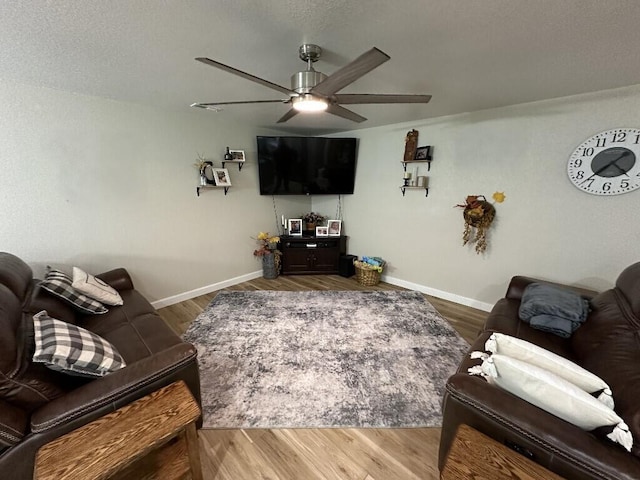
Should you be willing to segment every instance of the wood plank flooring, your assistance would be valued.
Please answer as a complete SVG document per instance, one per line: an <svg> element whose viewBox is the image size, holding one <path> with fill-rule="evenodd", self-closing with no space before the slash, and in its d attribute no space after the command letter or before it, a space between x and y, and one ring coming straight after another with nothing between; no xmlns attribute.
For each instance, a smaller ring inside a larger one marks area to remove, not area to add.
<svg viewBox="0 0 640 480"><path fill-rule="evenodd" d="M411 429L257 429L235 430L199 430L200 455L205 480L427 480L438 479L437 456L441 428L415 428ZM224 289L239 291L264 290L294 291L317 290L402 290L402 288L383 283L373 287L363 287L356 282L355 277L348 279L335 275L311 275L307 276L281 276L274 280L257 279ZM488 314L482 311L425 295L428 300L454 327L469 343L473 340ZM160 309L159 313L178 334L182 334L215 296L215 292Z"/></svg>

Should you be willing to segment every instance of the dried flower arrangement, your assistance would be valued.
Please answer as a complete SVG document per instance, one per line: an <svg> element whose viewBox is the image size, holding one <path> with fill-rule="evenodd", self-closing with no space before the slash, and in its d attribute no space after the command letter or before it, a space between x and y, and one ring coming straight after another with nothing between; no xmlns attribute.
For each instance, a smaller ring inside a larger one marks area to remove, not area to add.
<svg viewBox="0 0 640 480"><path fill-rule="evenodd" d="M300 217L305 223L310 224L317 224L315 225L322 223L326 218L326 217L318 213L312 212L304 214Z"/></svg>
<svg viewBox="0 0 640 480"><path fill-rule="evenodd" d="M494 206L485 199L484 195L471 195L466 197L464 204L459 204L455 206L464 209L463 214L465 225L463 233L463 246L470 242L475 244L475 250L477 254L484 253L487 247L487 232L491 225L495 217L496 211ZM502 203L506 197L503 192L495 192L492 197L496 203ZM473 228L477 229L474 236Z"/></svg>
<svg viewBox="0 0 640 480"><path fill-rule="evenodd" d="M256 238L257 243L258 247L253 253L254 256L261 257L270 254L274 254L279 255L282 253L277 249L277 245L280 240L279 236L272 236L267 232L260 232Z"/></svg>

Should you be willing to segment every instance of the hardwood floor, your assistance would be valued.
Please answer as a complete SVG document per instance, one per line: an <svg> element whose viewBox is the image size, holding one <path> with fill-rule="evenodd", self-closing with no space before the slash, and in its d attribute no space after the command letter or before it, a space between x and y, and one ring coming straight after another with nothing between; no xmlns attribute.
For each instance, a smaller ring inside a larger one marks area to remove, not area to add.
<svg viewBox="0 0 640 480"><path fill-rule="evenodd" d="M429 480L438 478L437 457L440 428L416 428L412 429L291 429L199 430L200 451L204 480L211 480ZM356 282L355 277L348 279L335 275L281 276L274 280L257 279L224 289L237 291L268 290L300 291L309 290L402 290L402 288L383 283L373 287L363 287ZM454 327L470 343L489 314L482 311L425 295L428 300ZM182 334L215 296L215 292L160 309L159 313L178 334Z"/></svg>

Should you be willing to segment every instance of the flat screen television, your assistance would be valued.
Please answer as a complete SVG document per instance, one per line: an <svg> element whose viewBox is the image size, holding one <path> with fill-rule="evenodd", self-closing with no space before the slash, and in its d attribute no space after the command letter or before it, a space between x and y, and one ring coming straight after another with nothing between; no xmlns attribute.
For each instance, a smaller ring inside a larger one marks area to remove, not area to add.
<svg viewBox="0 0 640 480"><path fill-rule="evenodd" d="M268 136L257 136L257 145L259 172L259 186L261 195L311 195L334 194L352 194L354 190L357 142L355 138L296 137Z"/></svg>

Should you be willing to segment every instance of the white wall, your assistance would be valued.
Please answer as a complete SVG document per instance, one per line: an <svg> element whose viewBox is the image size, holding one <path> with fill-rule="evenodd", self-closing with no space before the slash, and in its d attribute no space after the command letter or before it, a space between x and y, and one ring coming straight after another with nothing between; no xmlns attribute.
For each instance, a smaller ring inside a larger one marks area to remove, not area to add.
<svg viewBox="0 0 640 480"><path fill-rule="evenodd" d="M350 236L350 253L382 256L388 260L390 280L484 308L502 296L509 278L519 273L600 289L609 288L624 267L638 260L640 191L613 197L597 197L583 193L571 185L565 173L568 156L579 143L596 132L620 126L638 128L639 86L592 94L347 133L360 138L355 194L343 197L344 233ZM253 258L254 236L261 230L276 231L272 199L258 195L255 135L274 132L258 132L209 112L163 110L40 88L0 82L0 166L0 249L22 256L40 276L47 264L69 269L75 264L95 273L119 266L127 267L143 295L162 304L260 270L259 263ZM463 225L461 209L452 208L470 194L490 195L496 190L506 192L506 202L497 206L497 219L490 232L488 253L481 256L461 244ZM192 165L198 153L217 161L227 146L246 149L248 160L241 173L231 166L233 186L226 197L222 191L207 191L195 197L196 171ZM400 191L404 137L412 127L420 131L420 145L434 145L429 197L412 190L403 198ZM292 217L310 209L335 216L337 197L313 197L313 207L306 197L276 197L278 214Z"/></svg>
<svg viewBox="0 0 640 480"><path fill-rule="evenodd" d="M29 263L39 277L47 264L68 270L75 264L94 274L122 265L129 270L138 288L153 302L213 285L260 270L260 263L251 255L255 245L253 238L261 230L275 231L277 227L271 198L258 195L255 135L260 133L210 112L197 110L169 111L46 89L0 82L0 163L2 170L0 177L0 250L14 253ZM226 145L246 150L247 162L240 173L235 165L229 167L233 185L226 197L221 190L209 190L196 197L197 171L193 166L198 153L214 161L218 167ZM303 197L278 197L278 214L294 216L310 208L310 200Z"/></svg>
<svg viewBox="0 0 640 480"><path fill-rule="evenodd" d="M355 194L344 197L344 231L350 238L350 254L382 256L390 263L387 273L391 280L486 309L503 295L511 275L522 274L599 289L609 288L624 267L640 260L638 241L640 237L640 191L609 197L600 197L581 192L570 183L566 173L568 157L581 142L597 132L617 127L640 127L640 85L597 93L398 125L349 132L342 135L360 137ZM505 203L496 204L497 216L489 234L489 247L484 255L477 255L471 246L462 246L463 219L461 209L453 208L469 195L482 194L490 200L494 191L505 191ZM429 198L419 191L408 191L404 199L400 191L405 134L413 128L419 130L419 145L434 145L434 159L431 166ZM314 197L312 209L325 213L335 211L335 198Z"/></svg>

